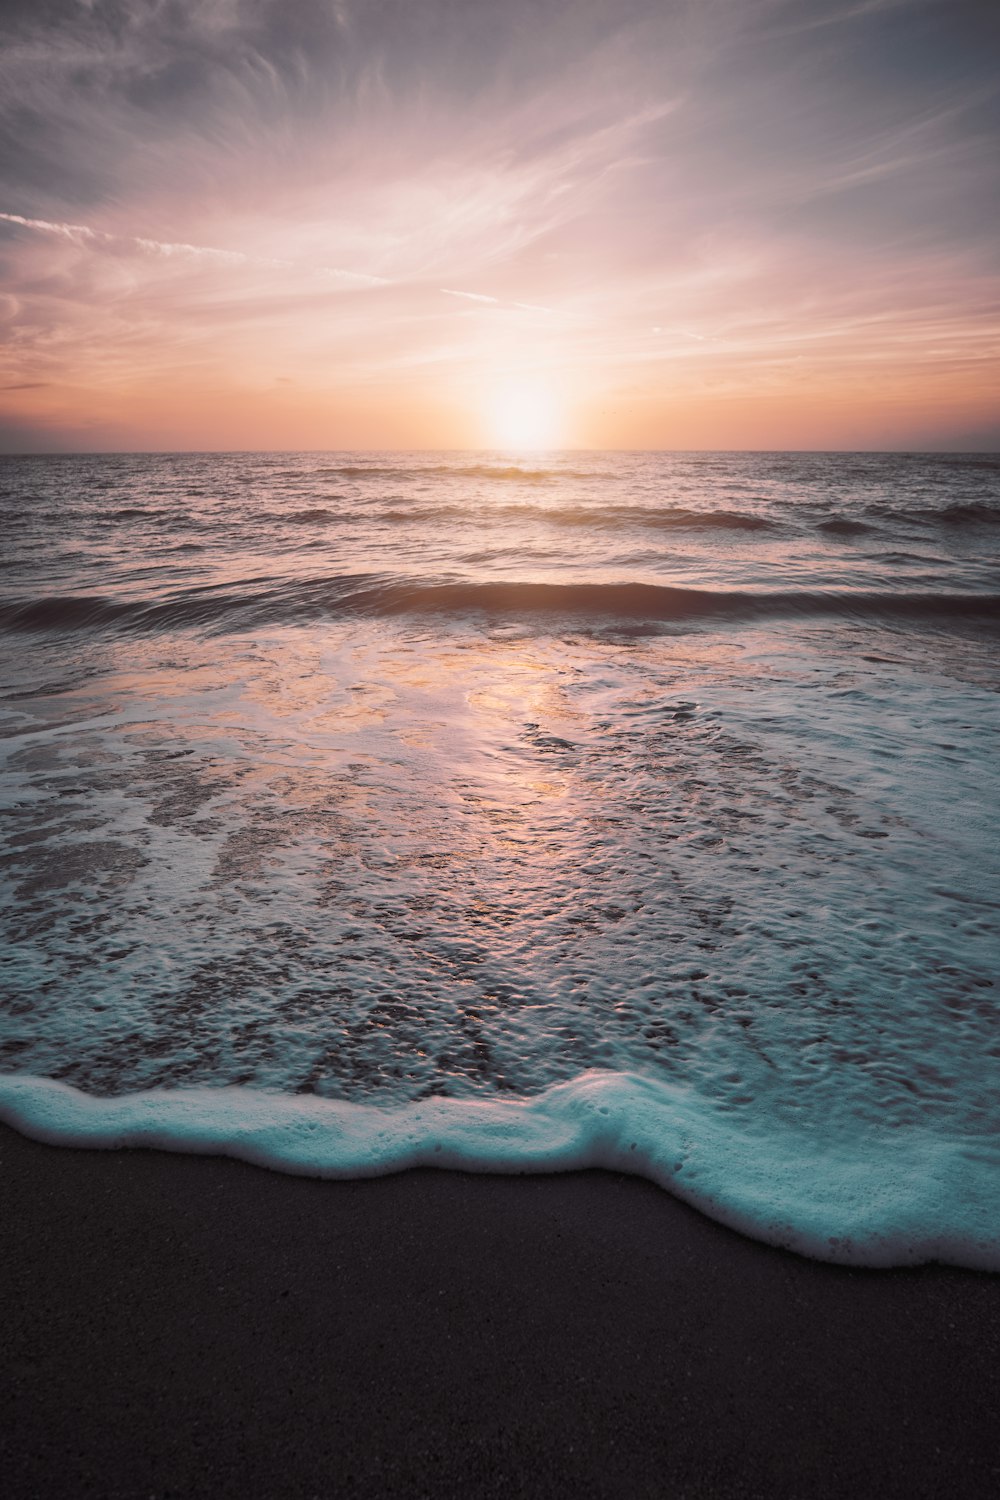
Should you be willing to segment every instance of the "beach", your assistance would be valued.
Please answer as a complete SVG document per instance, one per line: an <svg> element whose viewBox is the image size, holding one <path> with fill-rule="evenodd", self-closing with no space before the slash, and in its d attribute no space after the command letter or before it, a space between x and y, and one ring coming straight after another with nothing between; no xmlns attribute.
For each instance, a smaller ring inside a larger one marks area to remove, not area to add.
<svg viewBox="0 0 1000 1500"><path fill-rule="evenodd" d="M122 1496L241 1495L973 1496L995 1493L1000 1479L1000 1283L991 1275L942 1267L876 1271L822 1265L735 1235L637 1177L591 1172L519 1177L416 1171L377 1180L333 1183L273 1173L235 1161L154 1152L66 1150L35 1143L4 1127L0 1132L0 1257L5 1330L0 1406L0 1469L11 1500L55 1494Z"/></svg>

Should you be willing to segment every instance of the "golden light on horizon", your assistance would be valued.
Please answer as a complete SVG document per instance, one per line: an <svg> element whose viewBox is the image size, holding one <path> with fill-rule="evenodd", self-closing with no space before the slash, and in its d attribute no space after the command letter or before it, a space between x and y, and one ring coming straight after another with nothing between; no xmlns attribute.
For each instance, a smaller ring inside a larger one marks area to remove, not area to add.
<svg viewBox="0 0 1000 1500"><path fill-rule="evenodd" d="M550 449L562 446L563 430L563 416L562 403L550 382L542 378L510 378L491 389L486 401L486 427L491 444L498 448L521 450Z"/></svg>

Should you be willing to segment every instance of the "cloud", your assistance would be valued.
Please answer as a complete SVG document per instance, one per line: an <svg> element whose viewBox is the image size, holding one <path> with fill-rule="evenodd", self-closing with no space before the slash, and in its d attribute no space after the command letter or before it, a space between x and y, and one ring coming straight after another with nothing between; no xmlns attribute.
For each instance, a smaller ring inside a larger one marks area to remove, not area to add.
<svg viewBox="0 0 1000 1500"><path fill-rule="evenodd" d="M493 295L445 288L439 288L440 292L444 295L470 301L477 304L486 305L501 308L505 307L517 310L554 316L558 315L556 309L515 300L505 301Z"/></svg>
<svg viewBox="0 0 1000 1500"><path fill-rule="evenodd" d="M832 379L846 402L915 378L913 370L994 391L1000 105L993 61L999 11L964 0L513 0L503 7L446 0L199 0L9 2L0 71L0 266L3 272L1 375L12 386L49 383L116 410L121 391L268 386L277 366L304 392L340 385L373 392L405 376L456 402L493 368L541 366L579 390L611 384L639 392L756 390L796 363L794 387Z"/></svg>
<svg viewBox="0 0 1000 1500"><path fill-rule="evenodd" d="M44 220L31 218L16 214L0 212L0 219L13 224L47 233L52 233L68 239L77 240L96 240L110 237L100 235L95 231L86 226L68 223L56 223Z"/></svg>
<svg viewBox="0 0 1000 1500"><path fill-rule="evenodd" d="M477 303L494 305L498 304L499 299L489 295L445 288L440 289L443 295L464 299Z"/></svg>
<svg viewBox="0 0 1000 1500"><path fill-rule="evenodd" d="M111 249L134 248L154 256L204 261L219 266L260 268L294 272L299 268L291 261L259 256L239 251L221 249L180 242L167 242L142 236L113 234L80 224L55 222L31 218L7 212L0 212L0 221L58 236L79 243L105 246ZM387 279L366 273L325 266L314 268L315 274L367 286L389 285Z"/></svg>

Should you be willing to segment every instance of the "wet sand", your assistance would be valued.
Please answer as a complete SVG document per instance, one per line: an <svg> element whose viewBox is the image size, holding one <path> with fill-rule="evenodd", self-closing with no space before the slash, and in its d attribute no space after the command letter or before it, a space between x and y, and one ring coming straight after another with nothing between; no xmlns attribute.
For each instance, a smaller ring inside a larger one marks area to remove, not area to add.
<svg viewBox="0 0 1000 1500"><path fill-rule="evenodd" d="M517 1496L977 1496L1000 1493L1000 1277L937 1267L875 1273L819 1265L741 1238L640 1180L601 1172L512 1179L419 1171L377 1181L329 1183L278 1175L234 1161L153 1153L56 1150L0 1128L0 1270L4 1328L0 1412L0 1471L6 1496Z"/></svg>

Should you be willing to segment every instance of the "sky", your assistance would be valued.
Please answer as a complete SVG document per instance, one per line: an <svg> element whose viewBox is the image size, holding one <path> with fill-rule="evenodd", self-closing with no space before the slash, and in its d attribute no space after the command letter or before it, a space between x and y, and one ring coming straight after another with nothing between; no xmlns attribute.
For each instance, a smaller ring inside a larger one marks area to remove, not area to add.
<svg viewBox="0 0 1000 1500"><path fill-rule="evenodd" d="M247 0L0 0L0 451L456 448L1000 449L1000 5L990 0Z"/></svg>

